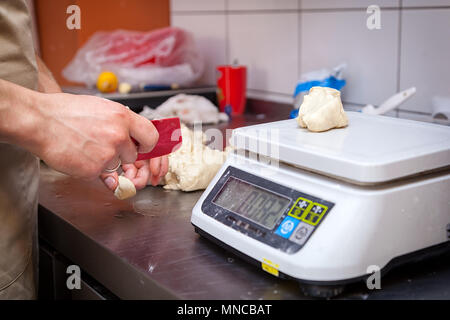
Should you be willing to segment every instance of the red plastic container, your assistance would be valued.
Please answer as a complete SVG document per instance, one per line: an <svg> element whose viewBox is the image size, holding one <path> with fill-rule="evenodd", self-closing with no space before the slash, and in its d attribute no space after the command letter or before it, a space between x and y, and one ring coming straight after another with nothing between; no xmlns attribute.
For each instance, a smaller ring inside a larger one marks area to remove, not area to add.
<svg viewBox="0 0 450 320"><path fill-rule="evenodd" d="M219 104L219 108L221 112L231 113L231 115L244 114L246 101L247 75L246 66L232 65L217 66L217 96Z"/></svg>

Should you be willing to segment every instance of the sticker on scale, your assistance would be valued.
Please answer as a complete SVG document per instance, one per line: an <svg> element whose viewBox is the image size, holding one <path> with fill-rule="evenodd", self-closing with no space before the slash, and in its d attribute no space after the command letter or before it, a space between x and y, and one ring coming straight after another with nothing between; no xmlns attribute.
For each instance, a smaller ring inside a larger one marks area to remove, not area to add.
<svg viewBox="0 0 450 320"><path fill-rule="evenodd" d="M310 200L302 197L299 197L294 204L290 210L288 214L288 215L293 217L299 219L303 216L305 212L307 212L311 209L313 205L313 201Z"/></svg>
<svg viewBox="0 0 450 320"><path fill-rule="evenodd" d="M261 266L263 270L273 275L278 277L279 275L279 270L278 272L279 264L274 263L271 261L267 259L263 258L263 262L261 262Z"/></svg>
<svg viewBox="0 0 450 320"><path fill-rule="evenodd" d="M294 204L288 213L289 216L300 220L310 225L315 226L318 224L328 210L328 207L324 205L310 200L302 197L299 197Z"/></svg>
<svg viewBox="0 0 450 320"><path fill-rule="evenodd" d="M313 226L316 226L324 216L328 209L328 207L324 205L317 203L313 203L313 206L307 212L306 210L304 214L301 218L301 220Z"/></svg>

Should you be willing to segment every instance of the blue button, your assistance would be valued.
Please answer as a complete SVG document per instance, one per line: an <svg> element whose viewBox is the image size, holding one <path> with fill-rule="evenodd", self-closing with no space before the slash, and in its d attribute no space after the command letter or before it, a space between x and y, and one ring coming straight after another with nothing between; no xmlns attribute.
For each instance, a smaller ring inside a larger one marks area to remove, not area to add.
<svg viewBox="0 0 450 320"><path fill-rule="evenodd" d="M299 221L298 219L293 218L289 216L287 216L282 222L279 226L275 233L276 234L282 237L287 238L291 235L296 226L298 225Z"/></svg>

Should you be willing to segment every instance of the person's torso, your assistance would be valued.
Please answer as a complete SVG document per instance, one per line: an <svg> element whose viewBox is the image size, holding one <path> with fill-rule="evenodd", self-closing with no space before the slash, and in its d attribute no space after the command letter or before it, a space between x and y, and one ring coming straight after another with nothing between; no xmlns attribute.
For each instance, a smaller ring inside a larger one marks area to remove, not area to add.
<svg viewBox="0 0 450 320"><path fill-rule="evenodd" d="M34 240L36 235L36 221L39 175L39 160L33 155L20 147L0 142L0 297L2 291L7 289L25 270L27 266L31 261ZM32 38L30 18L25 0L0 0L0 78L31 89L36 89L38 76Z"/></svg>

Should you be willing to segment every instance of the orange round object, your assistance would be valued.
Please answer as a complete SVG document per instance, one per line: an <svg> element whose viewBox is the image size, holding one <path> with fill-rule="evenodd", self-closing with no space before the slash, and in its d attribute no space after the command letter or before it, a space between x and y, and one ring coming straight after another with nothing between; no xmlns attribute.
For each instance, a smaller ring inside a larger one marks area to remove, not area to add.
<svg viewBox="0 0 450 320"><path fill-rule="evenodd" d="M97 88L100 92L107 93L115 92L117 90L118 86L118 79L116 75L112 72L108 71L101 72L97 79Z"/></svg>

